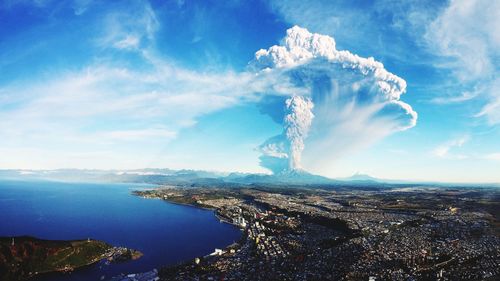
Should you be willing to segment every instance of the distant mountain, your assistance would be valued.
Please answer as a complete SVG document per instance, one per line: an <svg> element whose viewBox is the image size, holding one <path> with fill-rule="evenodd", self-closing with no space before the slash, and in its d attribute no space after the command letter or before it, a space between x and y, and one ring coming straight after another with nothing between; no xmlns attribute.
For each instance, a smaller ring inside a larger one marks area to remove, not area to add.
<svg viewBox="0 0 500 281"><path fill-rule="evenodd" d="M218 179L227 175L227 173L209 172L210 171L187 170L154 169L118 170L97 170L75 169L59 169L57 170L0 170L0 178L5 179L43 180L49 180L75 182L128 182L141 183L164 184L168 183L177 184L189 184L195 181L218 181Z"/></svg>
<svg viewBox="0 0 500 281"><path fill-rule="evenodd" d="M288 170L274 175L266 174L236 173L224 173L195 170L148 169L126 170L93 170L65 169L63 170L0 170L0 178L7 179L37 179L82 182L80 181L103 182L129 182L159 184L197 185L208 185L229 184L233 183L246 185L251 184L329 184L339 182L322 176L312 174L302 170Z"/></svg>
<svg viewBox="0 0 500 281"><path fill-rule="evenodd" d="M288 170L275 174L243 174L239 176L232 174L225 178L224 179L225 181L238 183L249 184L265 183L268 184L329 184L336 183L337 181L321 176L312 174L307 172L303 170Z"/></svg>
<svg viewBox="0 0 500 281"><path fill-rule="evenodd" d="M46 180L72 182L105 182L128 183L139 183L204 187L231 187L264 184L284 185L288 186L297 185L314 185L326 188L338 188L343 187L348 188L357 187L374 188L397 187L403 185L412 185L466 187L468 186L500 188L500 184L467 184L411 181L379 179L365 174L357 173L350 177L333 179L309 173L303 170L288 170L275 174L230 173L226 173L198 170L180 170L149 168L148 169L120 170L65 169L53 170L0 170L0 179L15 180Z"/></svg>
<svg viewBox="0 0 500 281"><path fill-rule="evenodd" d="M342 178L337 178L337 180L344 181L350 181L365 182L369 182L378 183L385 182L387 181L383 180L364 174L356 173L350 177Z"/></svg>

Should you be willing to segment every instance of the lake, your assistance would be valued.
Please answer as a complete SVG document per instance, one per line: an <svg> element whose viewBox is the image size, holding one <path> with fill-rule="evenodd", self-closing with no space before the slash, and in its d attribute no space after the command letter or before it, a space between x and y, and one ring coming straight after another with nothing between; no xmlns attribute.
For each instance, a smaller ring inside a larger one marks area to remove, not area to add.
<svg viewBox="0 0 500 281"><path fill-rule="evenodd" d="M108 279L121 273L143 272L166 265L171 265L213 252L215 248L222 248L238 240L241 236L241 231L232 225L220 222L211 211L188 206L173 204L157 199L146 199L132 195L130 191L153 187L135 184L101 184L67 183L40 181L0 181L0 236L13 236L28 235L43 239L54 239L67 240L91 238L104 241L116 246L122 246L138 250L144 253L143 257L137 260L107 266L98 264L71 273L51 275L40 278L37 280L74 280L78 281L99 280L103 275Z"/></svg>

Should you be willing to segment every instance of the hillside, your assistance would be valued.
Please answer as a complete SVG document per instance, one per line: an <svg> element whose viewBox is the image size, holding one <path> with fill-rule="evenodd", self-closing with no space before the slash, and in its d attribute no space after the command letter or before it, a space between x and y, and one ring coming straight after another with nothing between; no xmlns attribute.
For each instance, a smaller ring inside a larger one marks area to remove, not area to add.
<svg viewBox="0 0 500 281"><path fill-rule="evenodd" d="M38 274L59 271L70 271L77 268L94 263L108 256L109 252L114 248L110 245L101 241L91 240L57 241L36 239L36 238L25 236L19 237L0 237L0 280L25 280Z"/></svg>

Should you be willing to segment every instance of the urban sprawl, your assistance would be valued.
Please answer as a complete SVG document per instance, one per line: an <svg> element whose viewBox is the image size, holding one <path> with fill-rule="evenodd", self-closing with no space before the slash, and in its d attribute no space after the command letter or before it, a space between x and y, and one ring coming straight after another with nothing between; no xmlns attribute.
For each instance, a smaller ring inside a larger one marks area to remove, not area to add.
<svg viewBox="0 0 500 281"><path fill-rule="evenodd" d="M213 253L176 266L162 267L154 277L163 280L492 280L500 279L500 246L498 214L499 210L499 192L495 190L438 188L406 188L379 190L333 190L269 187L235 188L192 188L170 186L152 190L136 191L136 195L148 198L157 198L171 202L213 209L220 220L238 226L242 231L241 240L223 249L215 249Z"/></svg>

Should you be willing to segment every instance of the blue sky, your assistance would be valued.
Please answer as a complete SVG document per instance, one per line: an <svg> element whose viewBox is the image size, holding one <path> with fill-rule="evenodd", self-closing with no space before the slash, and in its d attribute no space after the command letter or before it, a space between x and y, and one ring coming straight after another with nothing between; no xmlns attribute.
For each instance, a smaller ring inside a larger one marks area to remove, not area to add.
<svg viewBox="0 0 500 281"><path fill-rule="evenodd" d="M226 171L269 172L272 168L264 162L292 158L292 149L299 149L301 168L330 177L344 177L359 172L382 178L458 182L500 182L500 104L499 53L500 5L498 1L219 1L105 1L5 0L0 3L0 168L42 169L71 168L125 169L155 167L184 168ZM311 124L299 128L299 141L290 137L290 125L283 118L302 109L286 108L286 99L297 95L313 103Z"/></svg>

